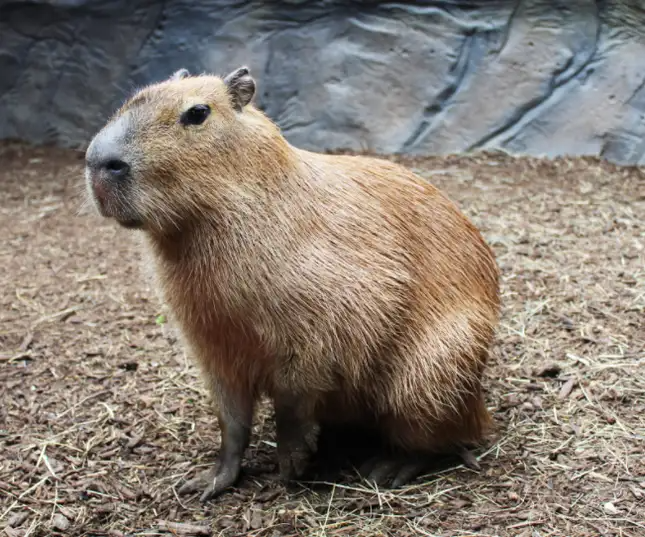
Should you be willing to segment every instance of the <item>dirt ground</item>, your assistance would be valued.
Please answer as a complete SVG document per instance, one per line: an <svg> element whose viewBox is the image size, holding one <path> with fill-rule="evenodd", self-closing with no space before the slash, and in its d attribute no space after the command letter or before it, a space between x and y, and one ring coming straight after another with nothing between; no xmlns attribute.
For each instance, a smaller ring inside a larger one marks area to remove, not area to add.
<svg viewBox="0 0 645 537"><path fill-rule="evenodd" d="M404 161L446 191L482 230L496 252L503 274L503 317L485 385L498 430L489 447L479 450L480 472L454 465L440 468L403 490L379 490L352 474L332 483L305 483L286 488L276 481L272 418L266 407L259 413L246 462L247 472L237 488L203 507L196 498L176 496L176 486L199 465L209 464L220 441L214 416L195 368L182 351L140 271L139 258L129 232L91 214L79 214L82 161L78 153L8 144L0 145L0 383L0 529L9 537L80 535L364 536L645 536L645 174L634 168L619 168L595 159L539 160L494 154Z"/></svg>

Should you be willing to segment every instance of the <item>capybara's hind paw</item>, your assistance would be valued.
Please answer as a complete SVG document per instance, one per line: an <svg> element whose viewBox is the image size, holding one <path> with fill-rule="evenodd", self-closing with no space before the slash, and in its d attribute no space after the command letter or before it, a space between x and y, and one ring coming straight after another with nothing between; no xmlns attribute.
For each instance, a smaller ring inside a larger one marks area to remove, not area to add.
<svg viewBox="0 0 645 537"><path fill-rule="evenodd" d="M388 488L398 488L408 484L424 472L429 467L429 461L422 458L393 458L389 459L375 458L366 462L361 468L359 472L365 479L374 483L378 486Z"/></svg>
<svg viewBox="0 0 645 537"><path fill-rule="evenodd" d="M180 495L187 495L196 493L201 491L200 502L204 503L214 498L224 492L235 484L240 473L224 467L217 469L213 468L202 472L192 479L188 481L177 490Z"/></svg>
<svg viewBox="0 0 645 537"><path fill-rule="evenodd" d="M434 465L430 456L418 455L404 455L397 457L375 457L366 461L359 470L360 475L365 479L385 488L398 488L408 484L431 469ZM473 470L480 470L480 465L474 453L465 447L461 447L454 454L450 454L451 459L455 456L467 467Z"/></svg>
<svg viewBox="0 0 645 537"><path fill-rule="evenodd" d="M481 467L478 460L473 452L469 448L463 447L458 450L457 454L458 456L466 467L473 470L480 470Z"/></svg>

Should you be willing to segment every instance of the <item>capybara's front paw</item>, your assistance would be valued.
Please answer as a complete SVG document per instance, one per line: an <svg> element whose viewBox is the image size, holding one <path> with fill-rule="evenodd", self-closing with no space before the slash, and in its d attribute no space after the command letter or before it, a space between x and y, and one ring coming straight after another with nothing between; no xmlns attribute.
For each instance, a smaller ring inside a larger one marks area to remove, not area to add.
<svg viewBox="0 0 645 537"><path fill-rule="evenodd" d="M279 449L278 458L280 477L283 481L293 481L302 478L308 468L312 454L310 449L303 442L303 446L299 446L292 449Z"/></svg>
<svg viewBox="0 0 645 537"><path fill-rule="evenodd" d="M309 467L312 460L313 456L317 450L317 445L318 427L312 424L306 425L303 424L299 427L295 427L286 434L281 430L278 436L278 458L280 477L283 481L294 481L302 478Z"/></svg>
<svg viewBox="0 0 645 537"><path fill-rule="evenodd" d="M200 501L203 503L212 499L224 492L231 487L237 482L239 475L239 470L228 466L221 466L207 470L200 473L195 477L183 484L177 492L181 495L186 495L195 493L201 491Z"/></svg>

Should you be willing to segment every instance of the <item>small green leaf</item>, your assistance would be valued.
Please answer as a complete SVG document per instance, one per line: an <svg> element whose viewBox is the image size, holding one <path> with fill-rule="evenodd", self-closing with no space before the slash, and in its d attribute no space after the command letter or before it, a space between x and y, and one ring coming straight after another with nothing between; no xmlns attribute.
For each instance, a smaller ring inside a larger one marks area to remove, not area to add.
<svg viewBox="0 0 645 537"><path fill-rule="evenodd" d="M156 317L156 324L161 325L163 325L165 322L166 324L166 319L165 315L161 314Z"/></svg>

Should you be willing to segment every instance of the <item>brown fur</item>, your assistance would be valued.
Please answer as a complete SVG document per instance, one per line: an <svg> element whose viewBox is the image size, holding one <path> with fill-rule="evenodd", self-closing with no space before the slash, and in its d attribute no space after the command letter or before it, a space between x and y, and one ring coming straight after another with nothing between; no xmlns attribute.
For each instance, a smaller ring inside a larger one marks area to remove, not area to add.
<svg viewBox="0 0 645 537"><path fill-rule="evenodd" d="M122 205L141 218L161 290L218 400L232 396L247 413L261 394L289 393L302 402L302 412L314 421L357 420L373 422L392 443L405 449L431 451L481 439L489 423L480 382L494 330L499 318L498 271L492 254L477 230L439 190L399 165L375 158L322 155L298 149L287 143L275 125L250 104L237 113L221 78L206 76L172 80L143 89L116 114L115 120L129 113L135 126L134 147L139 156L136 186ZM197 103L209 103L213 113L204 124L187 130L176 122L182 111Z"/></svg>

